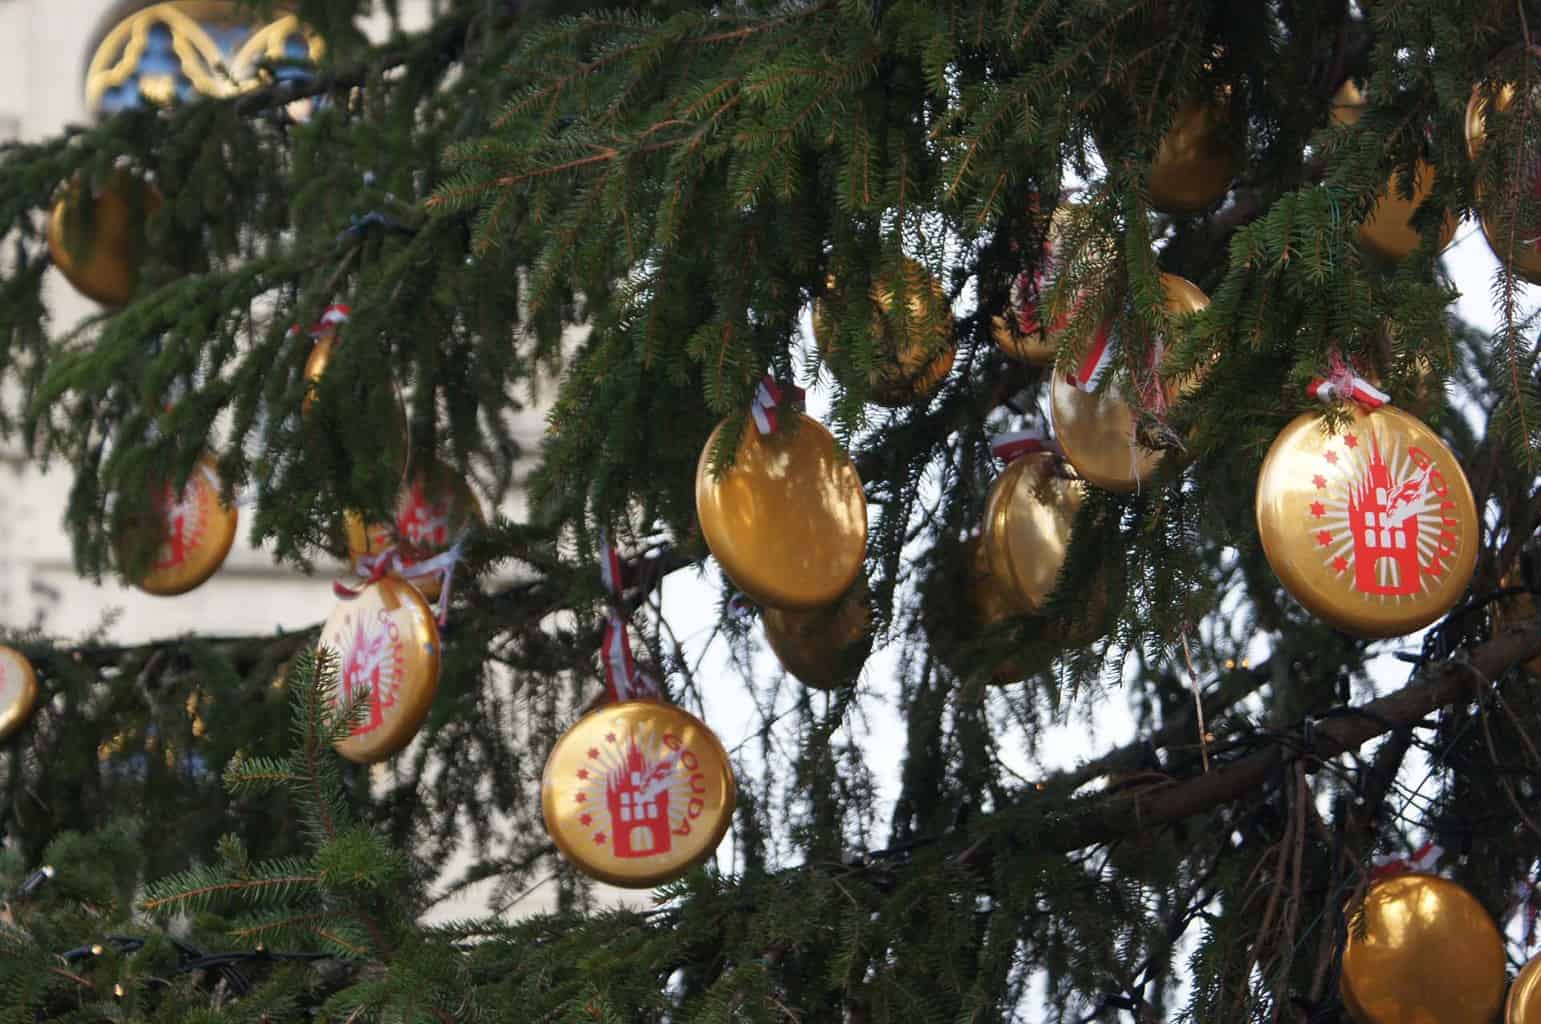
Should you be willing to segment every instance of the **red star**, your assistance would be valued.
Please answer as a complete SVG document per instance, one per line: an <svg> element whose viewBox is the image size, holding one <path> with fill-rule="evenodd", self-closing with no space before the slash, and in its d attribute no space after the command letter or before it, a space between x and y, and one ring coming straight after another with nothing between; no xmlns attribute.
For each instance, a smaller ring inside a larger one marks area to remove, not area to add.
<svg viewBox="0 0 1541 1024"><path fill-rule="evenodd" d="M606 742L612 744L616 742L616 736L613 732L606 735Z"/></svg>
<svg viewBox="0 0 1541 1024"><path fill-rule="evenodd" d="M1355 434L1350 433L1350 434L1345 435L1344 442L1345 446L1351 449L1357 447L1358 441Z"/></svg>
<svg viewBox="0 0 1541 1024"><path fill-rule="evenodd" d="M1333 539L1333 535L1331 531L1327 530L1322 530L1315 535L1320 546L1329 546Z"/></svg>
<svg viewBox="0 0 1541 1024"><path fill-rule="evenodd" d="M606 842L606 838L605 833L601 832L594 835L594 841L596 845L604 845Z"/></svg>
<svg viewBox="0 0 1541 1024"><path fill-rule="evenodd" d="M1313 478L1313 484L1318 489L1325 489L1327 482L1324 476L1320 475L1315 475Z"/></svg>
<svg viewBox="0 0 1541 1024"><path fill-rule="evenodd" d="M600 755L598 748L590 748L588 752L588 757L591 759L598 759Z"/></svg>
<svg viewBox="0 0 1541 1024"><path fill-rule="evenodd" d="M579 803L585 803L587 799L587 794L581 792L576 795L576 801Z"/></svg>
<svg viewBox="0 0 1541 1024"><path fill-rule="evenodd" d="M1337 452L1332 451L1326 452L1324 457L1329 464L1333 464L1335 465L1338 460Z"/></svg>
<svg viewBox="0 0 1541 1024"><path fill-rule="evenodd" d="M1336 572L1341 573L1346 571L1349 564L1347 559L1340 555L1333 560L1332 565Z"/></svg>
<svg viewBox="0 0 1541 1024"><path fill-rule="evenodd" d="M1310 512L1313 517L1321 518L1325 513L1325 506L1320 502L1312 502L1310 505Z"/></svg>
<svg viewBox="0 0 1541 1024"><path fill-rule="evenodd" d="M589 777L589 773L587 769L579 769L577 772L577 777L581 780L587 780Z"/></svg>
<svg viewBox="0 0 1541 1024"><path fill-rule="evenodd" d="M585 826L589 826L592 822L593 818L591 814L586 813L580 816L580 823Z"/></svg>

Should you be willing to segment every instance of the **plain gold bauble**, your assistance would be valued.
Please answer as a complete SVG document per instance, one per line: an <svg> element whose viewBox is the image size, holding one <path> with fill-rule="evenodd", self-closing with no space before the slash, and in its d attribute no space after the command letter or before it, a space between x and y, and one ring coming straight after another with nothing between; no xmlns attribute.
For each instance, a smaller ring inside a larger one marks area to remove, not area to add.
<svg viewBox="0 0 1541 1024"><path fill-rule="evenodd" d="M860 479L848 455L838 447L832 435L813 418L784 409L778 430L762 436L752 423L745 423L733 463L719 475L713 472L710 459L727 421L718 425L704 447L696 471L696 504L703 535L726 575L739 589L762 606L805 611L831 605L850 589L863 567L867 534L866 502Z"/></svg>
<svg viewBox="0 0 1541 1024"><path fill-rule="evenodd" d="M1515 274L1532 283L1541 284L1541 224L1527 231L1517 231L1513 244L1513 259L1508 259L1510 244L1508 239L1502 238L1499 223L1485 212L1488 202L1479 183L1477 202L1483 234L1493 252L1500 260L1508 263ZM1488 102L1478 87L1473 89L1466 112L1465 126L1468 154L1475 160L1485 142ZM1492 108L1501 113L1507 111L1514 101L1516 94L1515 86L1507 83L1501 86L1493 100ZM1526 185L1534 196L1540 183L1532 171L1532 180ZM1518 169L1510 169L1510 173L1520 173Z"/></svg>
<svg viewBox="0 0 1541 1024"><path fill-rule="evenodd" d="M1084 392L1071 383L1061 367L1052 376L1050 409L1054 433L1067 459L1088 482L1109 491L1134 492L1155 472L1163 453L1140 445L1135 436L1136 412L1119 393L1119 381L1106 381L1099 392ZM1166 309L1173 314L1192 313L1207 307L1209 299L1196 285L1174 274L1161 274ZM1166 382L1163 386L1168 403L1176 400L1183 391L1194 386L1193 380Z"/></svg>
<svg viewBox="0 0 1541 1024"><path fill-rule="evenodd" d="M1538 1024L1541 1020L1541 955L1525 964L1510 987L1504 1010L1504 1024Z"/></svg>
<svg viewBox="0 0 1541 1024"><path fill-rule="evenodd" d="M930 397L951 369L956 355L951 313L942 284L919 263L905 257L903 267L907 312L902 318L895 310L896 291L888 277L881 275L874 279L869 295L876 308L870 324L875 362L868 376L871 400L889 407L903 407ZM826 360L837 350L837 327L824 300L814 300L812 315L815 342ZM830 292L839 286L832 275L826 285Z"/></svg>
<svg viewBox="0 0 1541 1024"><path fill-rule="evenodd" d="M145 244L145 219L163 204L159 190L123 169L115 171L101 189L88 197L80 178L66 185L55 203L48 223L47 238L51 259L75 289L88 298L107 306L127 305L136 290Z"/></svg>
<svg viewBox="0 0 1541 1024"><path fill-rule="evenodd" d="M769 645L783 667L805 685L818 689L834 689L850 684L858 675L873 642L871 612L865 584L861 582L833 606L805 611L765 608L762 613L762 620Z"/></svg>
<svg viewBox="0 0 1541 1024"><path fill-rule="evenodd" d="M1448 611L1466 590L1475 564L1479 527L1472 492L1458 461L1435 433L1412 415L1388 405L1367 413L1350 402L1344 423L1329 433L1322 413L1304 412L1284 428L1265 457L1256 483L1255 513L1265 555L1284 587L1311 613L1342 630L1368 639L1401 636L1430 624Z"/></svg>
<svg viewBox="0 0 1541 1024"><path fill-rule="evenodd" d="M238 524L238 510L225 502L213 457L202 456L179 494L167 483L152 490L150 515L128 519L116 542L120 563L127 564L134 552L152 544L155 549L148 568L133 584L144 592L158 596L177 596L200 586L219 569L233 544Z"/></svg>
<svg viewBox="0 0 1541 1024"><path fill-rule="evenodd" d="M1340 982L1341 995L1351 1017L1359 1024L1490 1024L1497 1015L1504 992L1505 963L1502 939L1487 912L1464 888L1449 880L1425 874L1403 874L1374 883L1350 919Z"/></svg>
<svg viewBox="0 0 1541 1024"><path fill-rule="evenodd" d="M1147 188L1152 206L1159 211L1176 215L1196 214L1206 209L1224 197L1241 167L1241 153L1230 134L1232 129L1226 96L1222 93L1209 100L1192 100L1181 107L1163 138L1148 173Z"/></svg>
<svg viewBox="0 0 1541 1024"><path fill-rule="evenodd" d="M1056 456L1036 453L1019 456L1002 471L988 495L981 543L991 579L996 580L1012 607L1025 614L1040 611L1055 588L1069 548L1071 530L1083 496L1083 485L1056 472Z"/></svg>
<svg viewBox="0 0 1541 1024"><path fill-rule="evenodd" d="M604 705L582 717L559 739L547 758L542 781L542 809L546 830L562 855L586 875L609 884L631 888L648 888L677 879L712 855L730 824L737 788L726 752L715 734L696 717L674 705L654 700L638 700Z"/></svg>
<svg viewBox="0 0 1541 1024"><path fill-rule="evenodd" d="M350 736L335 747L342 756L361 765L385 760L407 747L426 717L438 687L441 653L438 626L430 607L418 590L399 578L389 576L366 585L356 596L340 600L322 629L319 645L336 655L336 692L333 705L341 706L363 694L365 709Z"/></svg>
<svg viewBox="0 0 1541 1024"><path fill-rule="evenodd" d="M39 690L35 673L30 661L20 652L8 646L0 646L0 740L7 738L17 731L29 718L36 704Z"/></svg>

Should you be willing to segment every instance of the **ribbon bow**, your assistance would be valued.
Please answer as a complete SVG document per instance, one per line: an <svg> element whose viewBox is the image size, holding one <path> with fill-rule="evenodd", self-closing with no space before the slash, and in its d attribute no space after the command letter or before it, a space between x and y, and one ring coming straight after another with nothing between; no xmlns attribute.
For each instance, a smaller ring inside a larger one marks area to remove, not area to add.
<svg viewBox="0 0 1541 1024"><path fill-rule="evenodd" d="M333 584L334 594L345 601L356 598L370 585L392 575L397 575L410 581L438 577L440 581L440 589L436 604L436 620L441 627L446 626L455 570L464 555L464 548L469 538L469 530L463 530L445 550L429 558L409 563L403 561L398 546L391 545L376 553L358 558L355 571L359 581L355 584L336 579ZM387 610L394 610L392 603L387 600Z"/></svg>
<svg viewBox="0 0 1541 1024"><path fill-rule="evenodd" d="M657 698L660 693L657 683L644 673L636 663L627 635L627 620L619 611L624 587L624 570L617 551L606 536L601 536L600 567L602 581L611 598L604 625L601 656L605 672L607 697L616 702L645 698Z"/></svg>
<svg viewBox="0 0 1541 1024"><path fill-rule="evenodd" d="M757 387L754 401L751 407L751 414L758 432L762 435L769 435L779 428L778 408L789 403L802 403L805 398L804 390L792 384L779 385L771 374L766 374Z"/></svg>
<svg viewBox="0 0 1541 1024"><path fill-rule="evenodd" d="M1389 403L1390 397L1356 372L1336 351L1329 355L1329 369L1326 377L1313 379L1307 390L1309 395L1325 403L1344 400L1353 400L1367 410L1372 410Z"/></svg>
<svg viewBox="0 0 1541 1024"><path fill-rule="evenodd" d="M326 307L316 322L309 329L307 333L309 337L314 338L320 337L327 329L332 328L348 321L351 316L351 307L344 304L333 304ZM292 325L288 332L291 336L299 332L299 324Z"/></svg>
<svg viewBox="0 0 1541 1024"><path fill-rule="evenodd" d="M1431 840L1426 842L1415 851L1411 857L1403 855L1378 855L1372 858L1371 879L1380 880L1408 873L1428 873L1433 871L1443 853L1443 848Z"/></svg>
<svg viewBox="0 0 1541 1024"><path fill-rule="evenodd" d="M1025 430L1000 433L991 438L991 451L994 456L1007 464L1026 454L1043 453L1060 454L1060 446L1050 437L1044 426L1034 426Z"/></svg>

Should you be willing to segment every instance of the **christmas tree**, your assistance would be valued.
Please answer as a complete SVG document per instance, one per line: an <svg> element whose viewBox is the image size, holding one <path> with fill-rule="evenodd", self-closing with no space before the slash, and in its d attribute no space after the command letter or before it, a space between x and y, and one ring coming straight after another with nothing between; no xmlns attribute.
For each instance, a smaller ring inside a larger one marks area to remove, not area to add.
<svg viewBox="0 0 1541 1024"><path fill-rule="evenodd" d="M279 635L183 636L137 646L13 631L1 677L0 1018L19 1021L708 1020L1479 1020L1526 1019L1541 840L1536 534L1541 411L1528 280L1540 280L1541 52L1522 1L806 0L440 3L429 26L371 42L357 0L301 0L291 10L314 46L268 52L239 88L128 105L85 129L0 152L0 214L9 242L0 294L1 427L30 454L73 470L67 525L79 572L175 594L218 568L235 505L242 537L340 587L335 620ZM1442 251L1460 217L1493 248L1492 333L1462 323ZM600 740L562 760L577 731L656 689L686 730ZM515 481L514 413L543 402L551 409L533 477ZM78 328L54 323L41 290L61 273L104 307ZM431 895L490 884L489 916L426 924ZM529 486L528 519L481 521L455 479L492 498ZM722 753L708 727L725 707L750 708L750 737ZM605 873L590 846L629 865L681 854L662 874ZM589 876L656 886L618 909ZM521 914L520 895L547 883L551 912ZM1108 735L1119 711L1133 716L1132 743Z"/></svg>

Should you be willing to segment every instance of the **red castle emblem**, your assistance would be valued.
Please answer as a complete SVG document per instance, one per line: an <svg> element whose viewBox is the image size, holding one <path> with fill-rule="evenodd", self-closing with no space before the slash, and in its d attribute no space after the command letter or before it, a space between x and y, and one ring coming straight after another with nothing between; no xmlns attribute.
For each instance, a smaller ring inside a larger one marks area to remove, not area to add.
<svg viewBox="0 0 1541 1024"><path fill-rule="evenodd" d="M674 766L671 760L652 767L647 765L639 748L631 742L623 765L611 772L607 781L607 804L611 816L615 856L623 858L643 857L668 852L671 847L669 812L669 776Z"/></svg>
<svg viewBox="0 0 1541 1024"><path fill-rule="evenodd" d="M1458 524L1444 477L1425 452L1415 447L1405 449L1395 439L1384 452L1381 441L1372 431L1365 446L1358 435L1350 432L1323 452L1324 469L1312 476L1315 498L1308 506L1308 521L1318 549L1337 576L1366 596L1397 599L1414 597L1428 591L1428 579L1444 576L1454 558Z"/></svg>
<svg viewBox="0 0 1541 1024"><path fill-rule="evenodd" d="M339 677L339 703L350 699L361 691L367 693L367 710L364 719L353 727L353 735L368 734L383 724L387 712L396 707L403 660L399 628L382 610L379 621L368 623L361 617L356 621L352 638L347 647Z"/></svg>
<svg viewBox="0 0 1541 1024"><path fill-rule="evenodd" d="M404 544L417 551L434 551L448 546L450 539L450 522L454 500L452 492L441 495L439 501L432 501L426 492L423 481L419 479L413 483L407 500L400 509L397 524L398 533Z"/></svg>
<svg viewBox="0 0 1541 1024"><path fill-rule="evenodd" d="M166 570L182 564L201 541L207 517L205 503L209 493L209 486L196 471L179 495L175 494L169 485L164 488L155 502L157 514L165 525L165 536L157 552L153 566L154 570Z"/></svg>
<svg viewBox="0 0 1541 1024"><path fill-rule="evenodd" d="M697 755L673 733L656 734L646 727L630 736L624 728L606 734L603 748L597 746L588 750L588 766L577 770L577 787L572 799L583 809L578 821L588 830L593 846L607 848L616 859L639 859L667 855L675 851L677 837L689 837L704 811L707 782Z"/></svg>

